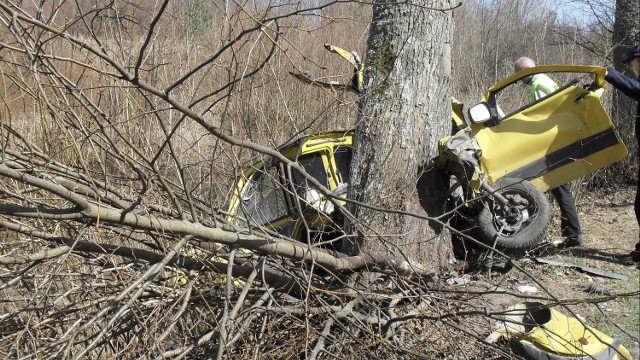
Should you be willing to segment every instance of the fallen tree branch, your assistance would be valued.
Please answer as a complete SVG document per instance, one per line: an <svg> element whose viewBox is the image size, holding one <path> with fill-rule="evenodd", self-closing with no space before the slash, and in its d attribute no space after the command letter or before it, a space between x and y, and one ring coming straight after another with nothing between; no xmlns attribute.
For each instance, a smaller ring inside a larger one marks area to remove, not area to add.
<svg viewBox="0 0 640 360"><path fill-rule="evenodd" d="M428 268L419 263L386 255L371 253L364 253L357 256L339 258L319 249L314 249L303 244L298 245L291 242L269 239L256 235L251 235L204 226L204 225L183 220L165 219L128 212L91 202L81 196L58 184L10 168L4 164L0 164L0 175L34 186L59 196L75 204L77 208L57 209L47 209L19 207L4 205L0 206L0 214L33 218L43 217L54 220L71 219L115 224L127 226L133 229L151 231L161 233L169 233L175 236L192 236L193 238L251 250L263 255L277 255L292 259L313 262L333 272L352 271L371 266L378 266L392 269L405 276L427 276L433 274Z"/></svg>

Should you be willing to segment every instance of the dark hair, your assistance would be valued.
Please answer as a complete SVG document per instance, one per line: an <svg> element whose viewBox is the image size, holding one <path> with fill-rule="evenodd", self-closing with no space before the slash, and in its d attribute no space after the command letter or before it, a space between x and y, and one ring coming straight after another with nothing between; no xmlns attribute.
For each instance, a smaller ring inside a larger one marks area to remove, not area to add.
<svg viewBox="0 0 640 360"><path fill-rule="evenodd" d="M636 58L640 57L640 43L639 43L631 49L631 50L627 56L623 61L623 63L629 63Z"/></svg>

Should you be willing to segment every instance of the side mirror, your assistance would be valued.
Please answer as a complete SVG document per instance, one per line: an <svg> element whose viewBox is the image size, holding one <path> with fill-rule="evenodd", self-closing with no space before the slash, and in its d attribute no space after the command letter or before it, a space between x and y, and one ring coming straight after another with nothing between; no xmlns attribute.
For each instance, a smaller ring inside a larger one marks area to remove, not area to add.
<svg viewBox="0 0 640 360"><path fill-rule="evenodd" d="M489 106L486 102L482 102L475 105L469 109L469 116L472 122L476 124L481 124L486 122L492 119L491 112Z"/></svg>

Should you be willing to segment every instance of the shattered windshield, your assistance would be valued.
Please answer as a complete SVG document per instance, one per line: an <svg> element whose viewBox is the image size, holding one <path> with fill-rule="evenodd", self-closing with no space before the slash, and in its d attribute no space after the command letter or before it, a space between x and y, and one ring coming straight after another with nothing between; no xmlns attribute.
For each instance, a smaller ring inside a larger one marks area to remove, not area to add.
<svg viewBox="0 0 640 360"><path fill-rule="evenodd" d="M268 168L264 167L253 173L247 182L242 192L241 203L238 212L239 216L238 225L245 227L249 225L243 220L246 219L252 224L265 225L288 215L288 209L286 200L284 187L280 181L280 177L278 171L278 167L273 166Z"/></svg>

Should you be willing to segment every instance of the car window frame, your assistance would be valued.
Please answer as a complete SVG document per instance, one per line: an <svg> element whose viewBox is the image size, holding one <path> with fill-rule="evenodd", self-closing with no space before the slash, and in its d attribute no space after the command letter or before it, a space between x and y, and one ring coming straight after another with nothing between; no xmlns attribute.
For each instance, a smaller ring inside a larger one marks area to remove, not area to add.
<svg viewBox="0 0 640 360"><path fill-rule="evenodd" d="M547 166L545 171L533 176L519 175L522 169L538 161L534 159L528 163L524 160L532 156L516 156L517 160L511 159L514 153L522 153L511 148L513 141L508 139L508 134L520 133L517 126L526 124L529 120L534 127L526 126L527 134L544 128L561 130L560 124L567 125L570 118L576 127L578 118L583 118L580 128L590 132L595 131L599 128L615 134L615 126L603 106L601 99L604 89L604 76L606 69L600 67L584 66L546 66L524 70L502 80L490 88L483 99L485 103L493 94L509 85L514 85L523 78L539 73L553 74L564 73L570 76L560 78L564 84L551 94L535 101L529 102L503 117L501 121L491 125L486 122L471 124L471 133L483 149L481 165L491 184L505 176L512 176L529 180L542 189L547 190L572 180L587 173L584 169L588 167L596 170L611 163L612 159L621 160L629 152L616 134L617 141L604 149L595 151L559 167L551 169ZM569 133L563 132L562 136L552 135L548 151L539 160L549 159L554 152L574 143L583 143L587 133L581 130L581 137L571 142ZM571 103L581 103L582 110L558 119L555 106L563 106L563 111L573 111ZM509 147L509 152L493 151L505 146ZM597 107L585 112L585 106ZM585 82L575 84L575 77ZM497 117L493 117L487 122L496 121ZM565 108L562 102L570 106ZM490 112L495 111L495 104ZM581 73L574 76L570 73ZM495 149L493 144L499 144Z"/></svg>
<svg viewBox="0 0 640 360"><path fill-rule="evenodd" d="M507 120L514 115L519 113L537 104L547 100L552 97L557 95L580 82L580 77L576 77L556 90L534 101L525 103L526 104L519 107L507 114L501 117L497 117L496 121L490 121L485 125L490 126L497 126L502 122ZM502 91L512 86L518 86L518 81L527 76L523 76L512 82L490 92L486 102L490 107L492 111L492 114L498 114L498 105L495 97ZM585 91L590 91L589 89L585 89Z"/></svg>

